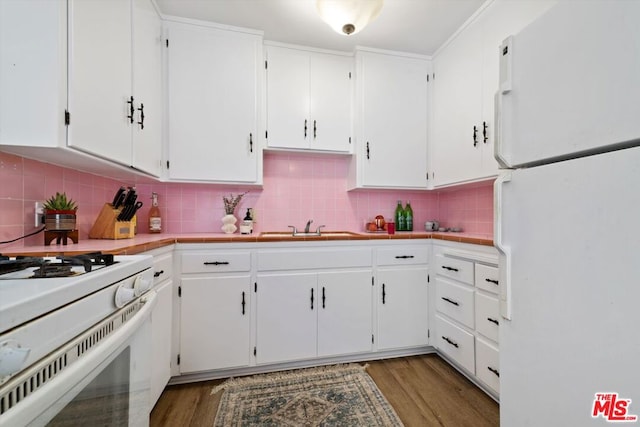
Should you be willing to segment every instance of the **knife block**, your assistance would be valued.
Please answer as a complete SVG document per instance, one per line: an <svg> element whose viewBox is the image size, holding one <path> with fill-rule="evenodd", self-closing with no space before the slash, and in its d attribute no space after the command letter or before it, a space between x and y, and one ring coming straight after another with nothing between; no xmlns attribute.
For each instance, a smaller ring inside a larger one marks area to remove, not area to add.
<svg viewBox="0 0 640 427"><path fill-rule="evenodd" d="M132 238L134 237L137 223L137 219L135 215L133 217L130 221L117 221L118 216L122 210L122 208L117 209L107 202L102 208L89 233L89 237L95 239L110 239L114 240Z"/></svg>

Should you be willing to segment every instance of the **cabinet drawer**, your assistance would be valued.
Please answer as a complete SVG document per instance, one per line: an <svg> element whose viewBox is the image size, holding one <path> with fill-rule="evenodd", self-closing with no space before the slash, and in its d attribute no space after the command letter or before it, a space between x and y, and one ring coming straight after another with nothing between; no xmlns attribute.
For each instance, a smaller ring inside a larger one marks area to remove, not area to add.
<svg viewBox="0 0 640 427"><path fill-rule="evenodd" d="M173 258L172 253L162 255L155 257L153 262L154 268L154 286L172 277L173 262Z"/></svg>
<svg viewBox="0 0 640 427"><path fill-rule="evenodd" d="M473 262L448 257L441 255L436 255L436 273L448 277L461 281L470 285L474 285L474 266Z"/></svg>
<svg viewBox="0 0 640 427"><path fill-rule="evenodd" d="M499 323L500 319L499 312L499 302L497 298L495 298L477 293L475 296L475 311L476 315L475 320L476 330L483 335L497 343L499 340Z"/></svg>
<svg viewBox="0 0 640 427"><path fill-rule="evenodd" d="M399 265L422 264L427 264L429 256L429 247L398 247L394 248L377 248L377 265Z"/></svg>
<svg viewBox="0 0 640 427"><path fill-rule="evenodd" d="M182 273L237 272L250 271L251 267L251 255L250 251L228 252L219 251L221 252L187 253L182 254Z"/></svg>
<svg viewBox="0 0 640 427"><path fill-rule="evenodd" d="M480 338L476 338L476 374L479 379L497 393L500 391L499 368L499 352L497 348Z"/></svg>
<svg viewBox="0 0 640 427"><path fill-rule="evenodd" d="M487 291L492 293L499 294L500 291L499 286L499 271L497 267L480 264L475 264L475 286L479 288Z"/></svg>
<svg viewBox="0 0 640 427"><path fill-rule="evenodd" d="M436 278L436 307L438 311L467 326L474 329L474 309L473 305L474 299L474 292L472 288L467 288L442 278Z"/></svg>
<svg viewBox="0 0 640 427"><path fill-rule="evenodd" d="M343 268L372 267L372 250L369 248L313 248L315 249L279 250L263 250L258 252L258 257L257 262L259 271L293 270L308 269Z"/></svg>
<svg viewBox="0 0 640 427"><path fill-rule="evenodd" d="M471 373L475 374L474 351L474 339L473 335L465 331L437 315L436 316L437 337L436 342L439 350L454 360Z"/></svg>

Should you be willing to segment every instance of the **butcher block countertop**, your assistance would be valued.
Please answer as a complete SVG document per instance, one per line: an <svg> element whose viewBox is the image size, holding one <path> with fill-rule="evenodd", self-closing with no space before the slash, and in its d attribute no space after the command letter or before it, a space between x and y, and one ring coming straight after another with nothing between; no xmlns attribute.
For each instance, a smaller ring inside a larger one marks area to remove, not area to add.
<svg viewBox="0 0 640 427"><path fill-rule="evenodd" d="M65 254L74 254L98 251L119 255L130 254L136 254L178 243L242 243L304 241L364 240L435 239L489 246L493 246L493 236L476 234L452 232L398 232L392 235L385 234L358 232L344 232L345 235L337 236L331 232L326 232L327 236L303 236L297 237L283 236L284 232L272 233L266 232L248 235L216 233L154 234L140 234L130 239L113 240L93 239L80 240L76 245L69 240L68 245L56 244L37 246L10 246L0 249L1 254L11 256L28 254L35 256L53 256Z"/></svg>

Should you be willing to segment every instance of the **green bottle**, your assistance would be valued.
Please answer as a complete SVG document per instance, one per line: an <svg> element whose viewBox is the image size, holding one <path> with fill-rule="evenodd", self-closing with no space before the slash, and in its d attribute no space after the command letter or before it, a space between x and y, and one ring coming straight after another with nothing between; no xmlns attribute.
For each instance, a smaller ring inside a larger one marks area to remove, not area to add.
<svg viewBox="0 0 640 427"><path fill-rule="evenodd" d="M401 200L398 200L397 206L395 212L395 223L396 231L406 231L405 214L404 209L403 209Z"/></svg>
<svg viewBox="0 0 640 427"><path fill-rule="evenodd" d="M413 231L413 213L412 208L409 201L408 200L406 206L404 210L405 224L405 231Z"/></svg>

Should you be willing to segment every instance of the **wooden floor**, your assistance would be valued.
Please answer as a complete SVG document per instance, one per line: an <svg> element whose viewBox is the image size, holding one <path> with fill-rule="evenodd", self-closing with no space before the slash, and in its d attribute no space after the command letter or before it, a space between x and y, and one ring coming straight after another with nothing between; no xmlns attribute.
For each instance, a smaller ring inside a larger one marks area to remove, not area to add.
<svg viewBox="0 0 640 427"><path fill-rule="evenodd" d="M435 354L369 362L368 372L400 417L405 426L471 426L475 427L490 426L499 426L499 405ZM172 386L166 388L152 412L150 425L154 427L163 426L212 426L222 392L211 397L210 392L212 387L224 380L214 380L205 382Z"/></svg>

